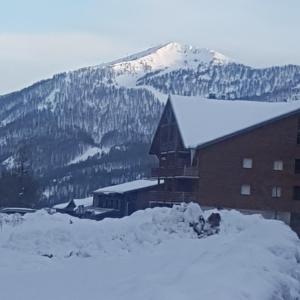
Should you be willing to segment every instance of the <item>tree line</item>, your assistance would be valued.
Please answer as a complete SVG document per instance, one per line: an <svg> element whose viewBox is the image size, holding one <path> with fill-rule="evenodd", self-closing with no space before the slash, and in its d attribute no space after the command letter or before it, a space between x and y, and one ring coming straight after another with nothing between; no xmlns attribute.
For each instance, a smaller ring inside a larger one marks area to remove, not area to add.
<svg viewBox="0 0 300 300"><path fill-rule="evenodd" d="M37 206L40 199L41 193L38 182L34 177L33 173L30 167L30 162L28 150L27 146L23 146L18 149L14 163L13 167L10 169L5 169L1 171L0 178L0 207L20 207L33 208Z"/></svg>

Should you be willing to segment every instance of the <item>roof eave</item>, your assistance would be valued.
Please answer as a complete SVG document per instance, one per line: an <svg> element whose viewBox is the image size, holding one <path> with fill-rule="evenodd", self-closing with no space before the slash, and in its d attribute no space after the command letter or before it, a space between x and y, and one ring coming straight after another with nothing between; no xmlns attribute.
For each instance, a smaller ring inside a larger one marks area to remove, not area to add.
<svg viewBox="0 0 300 300"><path fill-rule="evenodd" d="M156 186L161 185L164 183L162 182L158 183L157 181L156 183L151 185L138 188L137 188L130 190L122 192L103 192L101 191L97 192L97 190L91 193L96 194L101 194L106 195L110 194L121 195L132 192L137 191L138 191L151 188Z"/></svg>

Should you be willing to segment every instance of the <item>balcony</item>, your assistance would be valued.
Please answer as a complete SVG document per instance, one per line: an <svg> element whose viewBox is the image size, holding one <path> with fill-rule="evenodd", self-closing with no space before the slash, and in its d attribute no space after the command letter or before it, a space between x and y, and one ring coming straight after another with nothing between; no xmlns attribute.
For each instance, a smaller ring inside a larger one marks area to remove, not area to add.
<svg viewBox="0 0 300 300"><path fill-rule="evenodd" d="M162 202L160 203L166 202L171 203L169 202L175 203L188 202L195 201L196 198L194 193L190 192L182 192L162 191L149 191L145 196L148 202Z"/></svg>
<svg viewBox="0 0 300 300"><path fill-rule="evenodd" d="M198 170L196 167L183 167L179 168L153 168L151 172L152 177L159 177L163 178L174 177L188 177L197 178L199 177Z"/></svg>
<svg viewBox="0 0 300 300"><path fill-rule="evenodd" d="M170 141L172 142L161 142L160 145L160 151L163 152L174 151L176 149L176 145L175 141Z"/></svg>

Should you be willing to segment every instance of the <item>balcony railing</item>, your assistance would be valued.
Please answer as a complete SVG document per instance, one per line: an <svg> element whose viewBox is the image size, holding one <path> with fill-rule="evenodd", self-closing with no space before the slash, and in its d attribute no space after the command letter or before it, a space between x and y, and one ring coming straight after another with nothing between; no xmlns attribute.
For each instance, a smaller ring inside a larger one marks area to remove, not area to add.
<svg viewBox="0 0 300 300"><path fill-rule="evenodd" d="M173 150L173 152L176 148L176 144L175 141L170 141L172 142L166 142L160 143L160 150L161 152L165 152Z"/></svg>
<svg viewBox="0 0 300 300"><path fill-rule="evenodd" d="M160 177L164 178L169 177L195 177L195 178L199 177L198 170L197 168L193 167L172 168L164 168L160 167L162 168L153 168L151 173L152 175L152 177Z"/></svg>
<svg viewBox="0 0 300 300"><path fill-rule="evenodd" d="M149 191L145 196L148 202L169 202L167 203L174 202L174 203L189 202L196 201L196 197L194 193L190 192L182 192L162 191Z"/></svg>

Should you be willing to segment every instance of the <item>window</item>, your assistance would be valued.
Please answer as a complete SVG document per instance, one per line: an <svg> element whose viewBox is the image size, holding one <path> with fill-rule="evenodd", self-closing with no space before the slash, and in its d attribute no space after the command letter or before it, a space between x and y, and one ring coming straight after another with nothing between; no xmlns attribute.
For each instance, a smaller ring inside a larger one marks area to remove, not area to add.
<svg viewBox="0 0 300 300"><path fill-rule="evenodd" d="M297 144L300 144L300 118L298 118L298 122L297 135Z"/></svg>
<svg viewBox="0 0 300 300"><path fill-rule="evenodd" d="M300 226L300 213L291 213L291 218L290 225L293 226Z"/></svg>
<svg viewBox="0 0 300 300"><path fill-rule="evenodd" d="M114 207L115 209L119 209L119 201L120 200L116 199L114 201Z"/></svg>
<svg viewBox="0 0 300 300"><path fill-rule="evenodd" d="M103 201L99 196L98 203L98 207L103 207Z"/></svg>
<svg viewBox="0 0 300 300"><path fill-rule="evenodd" d="M273 166L273 170L282 171L283 169L283 161L279 160L275 161L274 160Z"/></svg>
<svg viewBox="0 0 300 300"><path fill-rule="evenodd" d="M276 186L272 188L272 197L277 198L281 197L282 190L281 187Z"/></svg>
<svg viewBox="0 0 300 300"><path fill-rule="evenodd" d="M108 207L108 200L107 199L103 199L103 206L101 207L106 208Z"/></svg>
<svg viewBox="0 0 300 300"><path fill-rule="evenodd" d="M251 193L251 186L248 184L243 184L241 187L241 195L250 195Z"/></svg>
<svg viewBox="0 0 300 300"><path fill-rule="evenodd" d="M300 200L300 186L294 186L294 198L293 196L294 200Z"/></svg>
<svg viewBox="0 0 300 300"><path fill-rule="evenodd" d="M298 174L300 173L300 159L295 159L295 173Z"/></svg>
<svg viewBox="0 0 300 300"><path fill-rule="evenodd" d="M252 168L253 164L253 160L250 158L244 158L243 161L242 166L243 164L243 168L248 168L246 169Z"/></svg>
<svg viewBox="0 0 300 300"><path fill-rule="evenodd" d="M114 208L113 203L114 205L114 203L113 199L110 199L109 202L108 208Z"/></svg>

